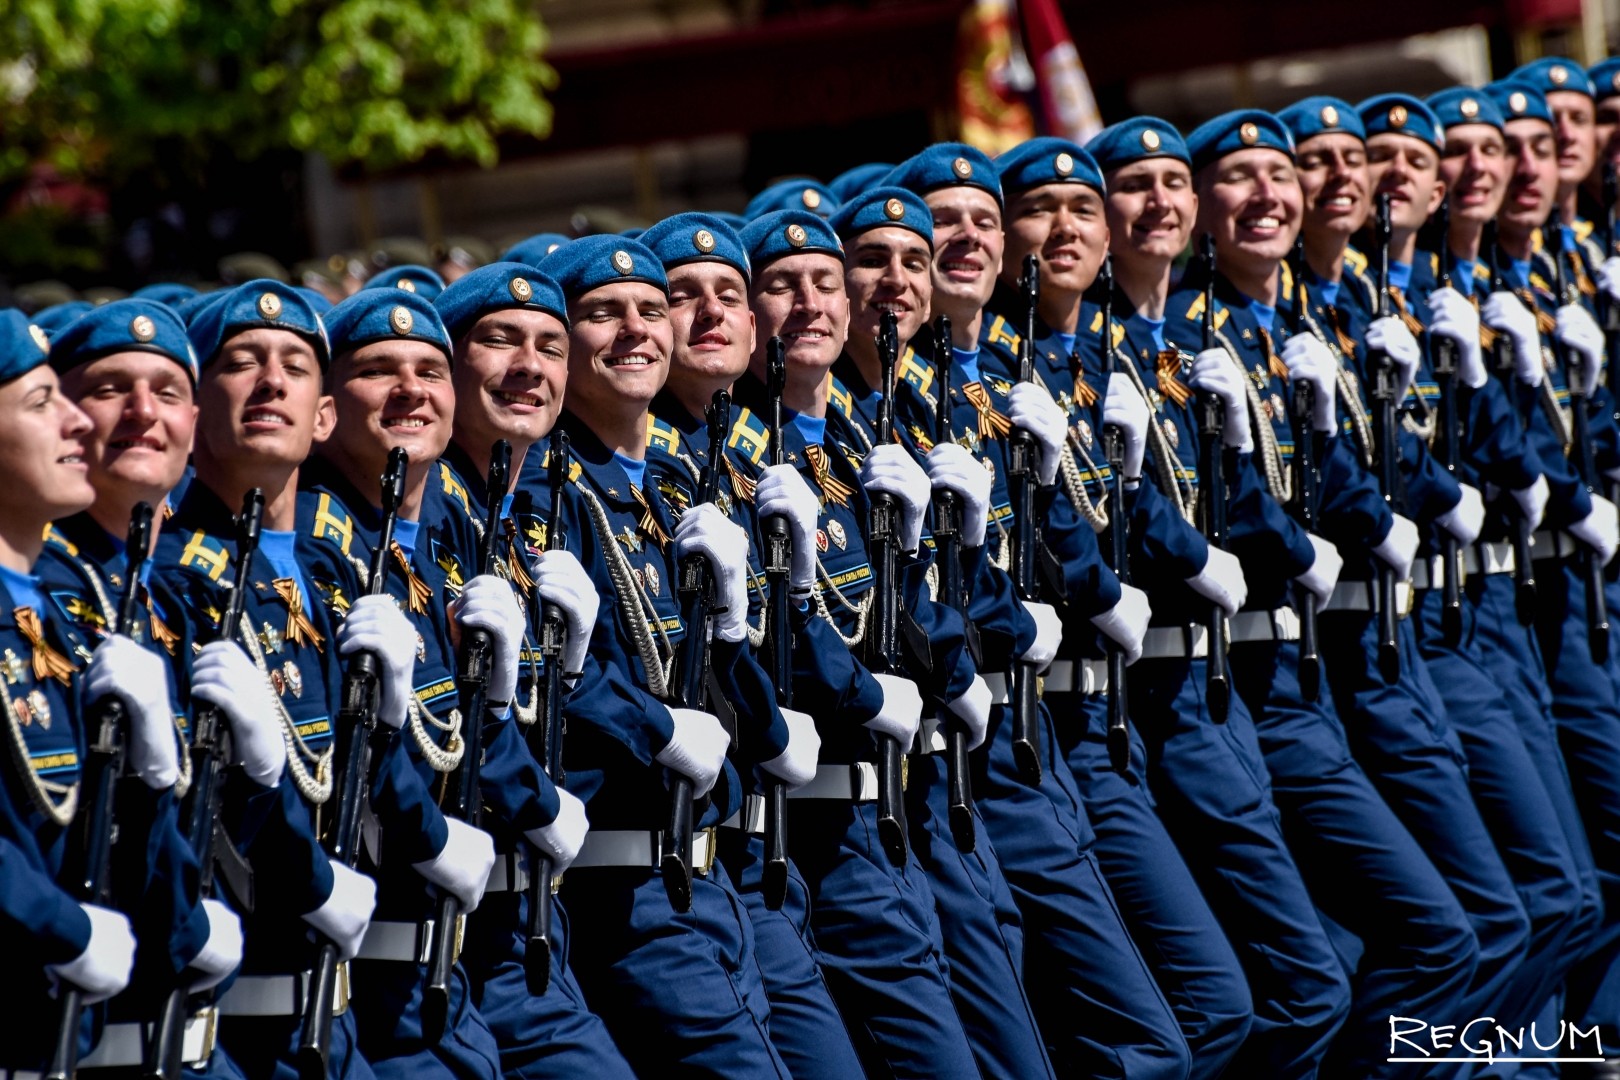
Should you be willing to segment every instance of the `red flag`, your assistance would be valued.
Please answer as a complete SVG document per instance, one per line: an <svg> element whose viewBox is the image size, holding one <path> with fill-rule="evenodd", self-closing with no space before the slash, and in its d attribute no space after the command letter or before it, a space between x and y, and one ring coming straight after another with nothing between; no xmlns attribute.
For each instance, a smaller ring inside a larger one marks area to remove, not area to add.
<svg viewBox="0 0 1620 1080"><path fill-rule="evenodd" d="M1016 38L1015 17L1010 0L976 0L965 11L959 28L956 95L961 140L993 156L1035 135L1034 120L1024 98L1033 87L1033 79Z"/></svg>
<svg viewBox="0 0 1620 1080"><path fill-rule="evenodd" d="M1101 118L1077 50L1069 35L1056 0L1020 0L1026 41L1037 82L1040 126L1043 133L1062 137L1083 144L1102 129Z"/></svg>

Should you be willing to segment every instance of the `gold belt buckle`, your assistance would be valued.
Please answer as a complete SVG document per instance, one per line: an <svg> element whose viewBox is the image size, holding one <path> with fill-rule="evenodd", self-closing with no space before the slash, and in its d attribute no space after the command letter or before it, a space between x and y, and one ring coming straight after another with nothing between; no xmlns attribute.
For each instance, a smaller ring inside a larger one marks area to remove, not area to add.
<svg viewBox="0 0 1620 1080"><path fill-rule="evenodd" d="M200 1021L203 1025L203 1039L199 1055L195 1060L185 1063L201 1068L210 1060L217 1045L218 1023L219 1013L217 1007L210 1006L199 1010L193 1015L192 1020Z"/></svg>
<svg viewBox="0 0 1620 1080"><path fill-rule="evenodd" d="M715 862L717 853L717 829L713 826L699 830L697 834L706 837L706 842L703 860L700 865L694 860L693 872L705 876L709 874Z"/></svg>
<svg viewBox="0 0 1620 1080"><path fill-rule="evenodd" d="M462 952L466 925L466 916L464 913L457 916L454 939L453 959L451 963L458 962Z"/></svg>
<svg viewBox="0 0 1620 1080"><path fill-rule="evenodd" d="M351 997L350 968L349 962L345 961L337 964L333 1005L333 1016L343 1015L349 1009Z"/></svg>

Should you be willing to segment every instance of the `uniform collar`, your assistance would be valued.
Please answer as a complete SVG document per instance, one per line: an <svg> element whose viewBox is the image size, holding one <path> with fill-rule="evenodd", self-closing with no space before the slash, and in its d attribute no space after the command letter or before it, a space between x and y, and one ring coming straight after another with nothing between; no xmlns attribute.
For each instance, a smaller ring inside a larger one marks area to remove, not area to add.
<svg viewBox="0 0 1620 1080"><path fill-rule="evenodd" d="M614 458L613 453L587 425L565 409L557 421L568 433L571 445L571 460L577 463L597 494L620 506L632 506L634 501L628 476Z"/></svg>

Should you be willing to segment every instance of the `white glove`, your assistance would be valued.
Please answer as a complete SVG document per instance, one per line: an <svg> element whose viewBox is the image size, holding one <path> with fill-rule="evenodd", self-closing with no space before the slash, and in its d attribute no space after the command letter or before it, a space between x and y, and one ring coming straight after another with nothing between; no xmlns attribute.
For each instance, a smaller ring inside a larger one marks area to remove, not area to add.
<svg viewBox="0 0 1620 1080"><path fill-rule="evenodd" d="M1472 544L1479 536L1483 526L1485 512L1481 491L1465 483L1461 488L1461 497L1457 505L1436 519L1436 524L1463 545Z"/></svg>
<svg viewBox="0 0 1620 1080"><path fill-rule="evenodd" d="M1124 649L1128 665L1136 662L1142 654L1143 643L1151 615L1151 609L1146 593L1141 589L1122 583L1122 596L1113 608L1091 618L1091 622L1096 628Z"/></svg>
<svg viewBox="0 0 1620 1080"><path fill-rule="evenodd" d="M380 721L396 731L403 726L407 715L408 702L413 691L412 678L415 664L417 632L392 598L386 595L366 595L354 601L338 632L338 650L341 656L360 651L370 651L376 655L381 665Z"/></svg>
<svg viewBox="0 0 1620 1080"><path fill-rule="evenodd" d="M1208 559L1204 568L1195 576L1185 579L1186 584L1195 592L1219 606L1229 618L1241 609L1247 598L1247 584L1240 562L1234 555L1222 549L1212 546L1208 550Z"/></svg>
<svg viewBox="0 0 1620 1080"><path fill-rule="evenodd" d="M1330 434L1336 433L1336 391L1337 362L1326 346L1314 334L1302 333L1289 338L1282 351L1281 358L1286 366L1291 380L1310 384L1314 388L1312 422L1313 430Z"/></svg>
<svg viewBox="0 0 1620 1080"><path fill-rule="evenodd" d="M553 549L541 554L536 564L536 585L542 599L558 606L565 616L566 634L562 659L564 675L581 673L598 614L600 598L594 583L574 554L564 549Z"/></svg>
<svg viewBox="0 0 1620 1080"><path fill-rule="evenodd" d="M1399 514L1394 514L1392 528L1384 539L1371 552L1393 570L1398 581L1409 580L1420 539L1416 523Z"/></svg>
<svg viewBox="0 0 1620 1080"><path fill-rule="evenodd" d="M1151 422L1148 405L1129 376L1114 372L1109 378L1104 404L1103 417L1104 427L1117 426L1124 435L1123 458L1122 466L1125 478L1134 481L1140 478L1144 461L1147 428Z"/></svg>
<svg viewBox="0 0 1620 1080"><path fill-rule="evenodd" d="M786 518L789 524L792 546L790 593L801 599L809 596L815 584L817 550L815 538L820 511L820 501L794 466L784 464L767 467L757 483L755 497L757 518L762 521L778 516Z"/></svg>
<svg viewBox="0 0 1620 1080"><path fill-rule="evenodd" d="M717 717L703 711L684 708L672 708L673 734L667 745L654 756L656 761L692 780L695 797L701 798L713 788L721 771L730 743L729 737Z"/></svg>
<svg viewBox="0 0 1620 1080"><path fill-rule="evenodd" d="M1566 304L1557 310L1555 335L1565 346L1570 359L1570 391L1589 397L1596 386L1606 350L1606 343L1603 331L1589 311L1577 304Z"/></svg>
<svg viewBox="0 0 1620 1080"><path fill-rule="evenodd" d="M1447 287L1434 290L1429 297L1431 316L1429 327L1430 335L1455 341L1458 349L1458 379L1462 385L1476 389L1486 384L1487 376L1483 361L1479 330L1480 319L1479 312L1469 300L1453 288Z"/></svg>
<svg viewBox="0 0 1620 1080"><path fill-rule="evenodd" d="M1253 435L1249 421L1244 373L1230 355L1222 348L1212 348L1198 353L1191 369L1188 381L1190 386L1216 394L1225 406L1224 444L1243 453L1251 453L1254 448Z"/></svg>
<svg viewBox="0 0 1620 1080"><path fill-rule="evenodd" d="M1309 568L1294 579L1296 583L1314 595L1319 604L1326 604L1332 595L1343 567L1343 560L1333 543L1311 533L1309 539L1315 552L1315 557Z"/></svg>
<svg viewBox="0 0 1620 1080"><path fill-rule="evenodd" d="M214 641L203 647L195 658L192 668L191 694L194 699L215 705L224 712L229 722L234 756L249 778L261 787L270 788L278 783L285 767L287 753L282 724L273 691L265 676L242 649L232 641Z"/></svg>
<svg viewBox="0 0 1620 1080"><path fill-rule="evenodd" d="M941 443L933 447L926 459L926 470L933 487L956 493L961 511L962 545L969 548L982 547L985 540L993 478L991 474L966 448L954 443Z"/></svg>
<svg viewBox="0 0 1620 1080"><path fill-rule="evenodd" d="M862 467L862 482L869 492L885 492L895 499L900 514L899 537L902 550L908 553L915 553L920 545L924 510L929 500L930 484L928 476L906 448L897 445L875 446L867 455Z"/></svg>
<svg viewBox="0 0 1620 1080"><path fill-rule="evenodd" d="M1509 492L1519 507L1531 531L1537 529L1542 522L1550 496L1549 484L1544 475L1538 475L1535 481L1526 488L1514 490Z"/></svg>
<svg viewBox="0 0 1620 1080"><path fill-rule="evenodd" d="M1508 292L1492 292L1481 307L1481 320L1498 332L1507 334L1514 344L1515 358L1515 373L1520 380L1530 386L1539 386L1544 375L1540 337L1535 313L1525 306L1520 297Z"/></svg>
<svg viewBox="0 0 1620 1080"><path fill-rule="evenodd" d="M867 721L864 726L878 734L893 736L905 751L911 747L919 729L922 710L922 697L916 684L901 676L873 673L883 690L883 703L877 716Z"/></svg>
<svg viewBox="0 0 1620 1080"><path fill-rule="evenodd" d="M1022 604L1035 623L1036 631L1034 642L1021 656L1021 660L1033 664L1038 672L1045 670L1054 658L1061 643L1063 634L1062 621L1055 608L1048 604L1025 600Z"/></svg>
<svg viewBox="0 0 1620 1080"><path fill-rule="evenodd" d="M493 839L488 833L457 818L446 818L448 833L446 844L436 857L413 864L413 869L438 890L455 895L464 913L475 910L482 898L495 858Z"/></svg>
<svg viewBox="0 0 1620 1080"><path fill-rule="evenodd" d="M464 629L479 628L488 632L491 639L490 666L486 699L492 705L503 705L511 702L515 692L520 651L526 626L525 618L510 584L493 574L484 574L467 581L460 596L450 604L450 613Z"/></svg>
<svg viewBox="0 0 1620 1080"><path fill-rule="evenodd" d="M1620 303L1620 256L1611 255L1596 269L1595 274L1596 282L1611 302Z"/></svg>
<svg viewBox="0 0 1620 1080"><path fill-rule="evenodd" d="M968 748L973 751L983 744L986 737L993 702L991 691L982 676L976 674L969 688L962 695L945 705L950 714L963 723L968 737Z"/></svg>
<svg viewBox="0 0 1620 1080"><path fill-rule="evenodd" d="M1594 550L1598 555L1601 563L1606 566L1620 548L1620 525L1615 504L1602 496L1592 495L1593 510L1584 518L1569 527L1570 534Z"/></svg>
<svg viewBox="0 0 1620 1080"><path fill-rule="evenodd" d="M84 701L91 702L114 696L124 704L129 720L128 767L150 788L161 791L172 787L179 778L179 750L169 694L168 672L163 660L128 637L116 634L105 639L94 651L84 677Z"/></svg>
<svg viewBox="0 0 1620 1080"><path fill-rule="evenodd" d="M202 906L209 922L209 935L203 948L188 966L199 974L188 988L195 994L214 988L240 966L243 953L243 933L239 918L223 904L213 899L202 899Z"/></svg>
<svg viewBox="0 0 1620 1080"><path fill-rule="evenodd" d="M1421 354L1416 340L1402 320L1394 316L1385 316L1373 321L1367 328L1366 341L1370 349L1382 351L1390 357L1395 369L1396 382L1394 399L1397 405L1404 400L1413 382L1419 365Z"/></svg>
<svg viewBox="0 0 1620 1080"><path fill-rule="evenodd" d="M1046 390L1033 383L1018 383L1013 385L1008 395L1008 416L1014 426L1031 434L1039 446L1038 478L1041 486L1049 486L1055 482L1060 462L1061 451L1068 433L1068 416Z"/></svg>
<svg viewBox="0 0 1620 1080"><path fill-rule="evenodd" d="M131 976L136 942L128 920L122 913L92 904L79 904L91 923L90 939L83 952L67 963L47 966L46 972L82 991L84 1004L95 1004L113 997L126 987Z"/></svg>
<svg viewBox="0 0 1620 1080"><path fill-rule="evenodd" d="M801 787L814 778L819 758L821 740L813 719L809 714L788 708L781 708L781 712L789 730L789 739L786 749L773 759L762 763L761 768L784 781L789 790Z"/></svg>
<svg viewBox="0 0 1620 1080"><path fill-rule="evenodd" d="M677 524L674 534L676 555L678 559L692 553L700 554L708 560L715 585L716 601L723 609L714 611L714 636L720 640L733 643L742 641L746 635L748 610L747 577L749 542L747 534L715 504L706 503L687 511Z"/></svg>
<svg viewBox="0 0 1620 1080"><path fill-rule="evenodd" d="M302 917L305 922L337 946L340 960L351 960L356 956L367 931L376 902L376 884L373 879L334 860L330 860L334 879L332 893L320 907Z"/></svg>
<svg viewBox="0 0 1620 1080"><path fill-rule="evenodd" d="M540 853L551 857L554 876L563 874L577 857L589 830L589 823L584 803L576 796L559 787L559 807L557 815L550 824L526 831L525 836Z"/></svg>

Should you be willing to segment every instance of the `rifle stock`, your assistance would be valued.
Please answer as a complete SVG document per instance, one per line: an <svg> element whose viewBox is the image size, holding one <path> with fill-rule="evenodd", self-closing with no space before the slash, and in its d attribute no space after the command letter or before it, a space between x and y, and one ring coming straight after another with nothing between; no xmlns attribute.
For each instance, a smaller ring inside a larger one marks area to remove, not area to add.
<svg viewBox="0 0 1620 1080"><path fill-rule="evenodd" d="M1380 350L1370 350L1369 361L1373 376L1374 425L1380 491L1385 503L1396 513L1400 512L1398 461L1396 379L1392 357ZM1377 568L1378 665L1383 676L1389 682L1398 680L1400 672L1397 599L1397 585L1393 568L1380 562ZM1389 194L1385 193L1378 196L1375 218L1378 265L1373 315L1375 319L1387 315L1390 309L1389 251L1392 233Z"/></svg>
<svg viewBox="0 0 1620 1080"><path fill-rule="evenodd" d="M1008 570L1021 600L1035 603L1039 598L1036 582L1036 567L1040 543L1035 507L1038 482L1035 441L1029 433L1016 428L1008 436L1008 481L1014 519ZM1014 759L1023 780L1032 786L1040 782L1043 768L1037 731L1038 711L1037 674L1032 663L1015 658L1011 672L1011 698ZM1025 255L1018 284L1024 304L1024 320L1018 350L1018 383L1028 383L1034 380L1033 358L1040 287L1040 270L1037 256Z"/></svg>
<svg viewBox="0 0 1620 1080"><path fill-rule="evenodd" d="M1318 510L1319 471L1315 461L1315 444L1312 424L1316 388L1306 380L1295 380L1292 387L1290 418L1295 446L1295 516L1306 532L1314 532ZM1321 683L1321 663L1318 630L1318 604L1316 594L1301 587L1296 594L1301 624L1298 677L1302 695L1308 702L1318 700ZM1295 294L1290 312L1290 335L1306 333L1306 309L1310 297L1305 281L1304 245L1302 236L1297 238L1290 259Z"/></svg>
<svg viewBox="0 0 1620 1080"><path fill-rule="evenodd" d="M784 516L775 516L762 521L766 549L765 572L769 590L765 646L778 707L791 708L793 701L791 598L792 537L790 523ZM763 900L769 910L779 910L785 901L788 878L786 827L787 787L779 778L765 778L765 860L762 871ZM769 401L769 452L772 466L785 464L785 448L782 441L782 400L786 379L785 344L780 337L773 336L767 343L767 393Z"/></svg>
<svg viewBox="0 0 1620 1080"><path fill-rule="evenodd" d="M1203 533L1212 546L1224 549L1227 530L1224 455L1225 407L1219 396L1211 391L1200 391L1197 397L1199 416L1199 466ZM1206 696L1212 720L1217 724L1225 723L1229 714L1232 689L1227 657L1228 645L1228 622L1220 606L1212 604L1208 624L1208 646ZM1206 271L1202 325L1204 350L1217 348L1215 328L1215 286L1217 265L1214 237L1206 233L1200 237L1200 255Z"/></svg>

